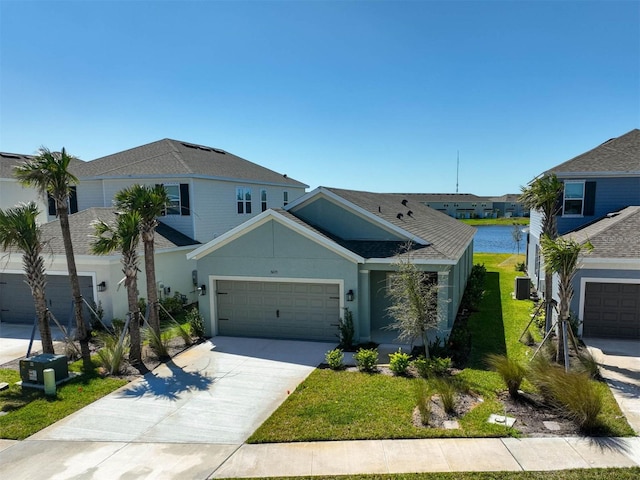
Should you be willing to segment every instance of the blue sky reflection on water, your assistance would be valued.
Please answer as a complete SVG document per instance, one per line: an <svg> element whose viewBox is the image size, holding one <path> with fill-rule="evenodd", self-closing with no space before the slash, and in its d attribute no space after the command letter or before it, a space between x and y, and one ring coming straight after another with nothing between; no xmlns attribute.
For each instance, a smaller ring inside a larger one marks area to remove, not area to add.
<svg viewBox="0 0 640 480"><path fill-rule="evenodd" d="M474 241L474 252L491 253L518 253L518 246L515 241L513 235L513 226L493 225L488 226L478 226ZM522 231L521 239L519 243L519 253L523 255L526 251L526 233ZM518 225L521 231L527 227L524 225Z"/></svg>

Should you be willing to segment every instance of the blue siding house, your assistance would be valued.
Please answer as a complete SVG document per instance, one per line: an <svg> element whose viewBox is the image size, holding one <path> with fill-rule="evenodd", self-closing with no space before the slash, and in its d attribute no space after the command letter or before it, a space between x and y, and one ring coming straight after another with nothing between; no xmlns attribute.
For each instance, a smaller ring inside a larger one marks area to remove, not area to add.
<svg viewBox="0 0 640 480"><path fill-rule="evenodd" d="M619 137L612 139L541 174L546 175L555 174L564 185L557 221L559 235L594 244L595 250L580 259L578 273L574 279L574 298L570 309L580 323L580 332L585 336L633 339L640 339L640 242L637 210L629 207L640 207L640 129L635 129ZM541 213L532 210L527 251L527 270L539 292L544 292L544 261L540 251Z"/></svg>

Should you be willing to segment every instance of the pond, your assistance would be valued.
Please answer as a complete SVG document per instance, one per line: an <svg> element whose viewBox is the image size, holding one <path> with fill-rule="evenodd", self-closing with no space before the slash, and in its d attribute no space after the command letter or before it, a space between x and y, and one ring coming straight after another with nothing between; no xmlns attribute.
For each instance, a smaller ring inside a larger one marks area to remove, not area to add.
<svg viewBox="0 0 640 480"><path fill-rule="evenodd" d="M489 225L487 226L477 226L477 232L474 239L474 252L491 253L517 253L524 254L526 251L526 233L521 231L528 227L525 225L518 225L521 232L521 239L518 246L515 241L513 235L513 226L503 225Z"/></svg>

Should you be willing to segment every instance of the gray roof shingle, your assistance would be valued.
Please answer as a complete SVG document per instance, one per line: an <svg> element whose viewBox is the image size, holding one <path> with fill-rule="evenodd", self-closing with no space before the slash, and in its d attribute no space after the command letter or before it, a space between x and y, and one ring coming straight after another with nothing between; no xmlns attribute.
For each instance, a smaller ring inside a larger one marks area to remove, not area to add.
<svg viewBox="0 0 640 480"><path fill-rule="evenodd" d="M184 176L198 176L227 179L239 179L286 186L307 187L307 185L244 159L220 149L193 144L170 139L161 140L86 162L79 170L77 175L82 178L106 177L111 178L135 176Z"/></svg>
<svg viewBox="0 0 640 480"><path fill-rule="evenodd" d="M613 213L584 227L564 235L563 238L572 239L579 243L583 244L590 241L594 248L587 256L594 258L619 258L640 259L640 217L640 206L630 206L618 212Z"/></svg>
<svg viewBox="0 0 640 480"><path fill-rule="evenodd" d="M640 129L635 129L619 137L608 140L597 147L556 166L546 172L546 174L581 173L587 173L591 174L600 173L607 174L616 173L635 174L640 175Z"/></svg>
<svg viewBox="0 0 640 480"><path fill-rule="evenodd" d="M23 163L34 158L34 155L21 154L0 152L0 178L14 178L14 168ZM75 174L80 167L86 163L81 160L77 159L70 163L70 171Z"/></svg>
<svg viewBox="0 0 640 480"><path fill-rule="evenodd" d="M427 246L416 245L412 255L416 258L432 260L457 260L463 253L475 235L476 229L431 208L426 206L407 195L366 192L331 188L326 189L347 201L427 242ZM399 247L398 242L375 242L347 241L342 241L345 247L367 258L387 258L395 256L398 252Z"/></svg>
<svg viewBox="0 0 640 480"><path fill-rule="evenodd" d="M93 241L94 229L92 223L97 220L102 220L108 222L114 222L116 209L111 207L93 207L76 213L69 216L69 220L74 251L75 255L91 255L91 245ZM159 250L182 246L200 244L170 227L161 223L156 230L155 241L155 248ZM43 240L48 242L47 252L61 255L65 254L60 228L59 220L56 219L41 226Z"/></svg>

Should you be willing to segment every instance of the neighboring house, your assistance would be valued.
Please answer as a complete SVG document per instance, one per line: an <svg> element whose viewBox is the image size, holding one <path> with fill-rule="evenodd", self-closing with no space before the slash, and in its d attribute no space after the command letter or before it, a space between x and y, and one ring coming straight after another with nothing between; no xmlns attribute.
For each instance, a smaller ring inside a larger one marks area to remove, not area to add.
<svg viewBox="0 0 640 480"><path fill-rule="evenodd" d="M619 137L611 139L591 150L546 171L542 175L555 174L564 185L557 218L558 234L563 235L573 232L577 235L580 230L630 206L640 206L640 130L635 129ZM574 314L581 320L587 319L584 328L585 335L604 335L619 338L628 338L629 330L597 327L595 331L587 324L592 314L589 300L591 290L596 288L588 283L597 283L608 292L610 299L607 306L608 312L603 318L619 318L622 313L626 288L614 286L623 283L638 283L636 279L640 278L640 270L636 262L603 260L598 264L599 273L591 276L580 274L575 278L592 278L597 280L574 282L575 297L585 299L585 303L572 306ZM527 270L534 285L540 292L544 292L544 264L540 249L541 224L542 218L540 212L531 211L530 230L527 249ZM600 235L601 241L610 243L612 249L600 247L600 251L594 258L608 258L613 259L626 258L625 242L613 235L616 230L605 230ZM623 315L630 323L637 322L640 314L636 308L634 316ZM586 255L583 268L587 268L591 257ZM626 241L631 245L636 239L632 236ZM608 279L604 283L597 279Z"/></svg>
<svg viewBox="0 0 640 480"><path fill-rule="evenodd" d="M163 218L163 222L184 234L201 242L206 242L270 208L283 207L305 193L307 185L220 149L169 139L158 141L84 163L74 171L80 180L77 191L78 210L94 207L110 207L117 191L137 183L151 185L163 183L172 202Z"/></svg>
<svg viewBox="0 0 640 480"><path fill-rule="evenodd" d="M92 255L90 247L94 233L93 222L99 219L110 222L115 220L114 208L90 208L69 216L73 245L82 294L89 304L100 302L105 312L105 319L109 320L114 317L124 318L128 310L126 289L121 281L124 277L119 251L107 256ZM192 273L192 265L185 260L185 254L197 247L197 242L162 223L157 228L155 238L156 254L155 259L156 277L162 286L160 290L161 297L170 296L177 292L186 295L189 302L197 301L197 293ZM47 281L46 293L48 306L58 320L65 325L72 325L72 298L63 243L58 219L41 226L43 240L47 245L44 252ZM0 273L0 319L21 323L34 323L35 310L30 290L25 282L21 253L3 252ZM138 276L138 286L141 296L145 297L146 286L144 271L144 257L141 245L140 254L140 272Z"/></svg>
<svg viewBox="0 0 640 480"><path fill-rule="evenodd" d="M573 281L575 293L570 308L577 314L580 325L579 333L588 337L606 337L632 339L640 339L640 206L632 206L610 214L598 221L563 236L584 244L589 241L594 248L590 253L581 255L578 270Z"/></svg>
<svg viewBox="0 0 640 480"><path fill-rule="evenodd" d="M513 217L519 217L528 216L529 212L524 207L519 198L521 194L506 194L499 197L489 197L489 198L498 217L504 217L508 218Z"/></svg>
<svg viewBox="0 0 640 480"><path fill-rule="evenodd" d="M38 193L36 189L29 187L24 187L17 181L13 175L13 169L32 157L28 155L9 153L0 153L0 209L5 210L21 203L36 202L41 212L38 218L41 223L46 223L47 217L48 206Z"/></svg>
<svg viewBox="0 0 640 480"><path fill-rule="evenodd" d="M457 193L445 193L415 194L405 194L408 198L421 203L428 207L432 208L451 217L463 219L476 218L489 218L495 215L493 203L488 197L482 197L466 193L461 194Z"/></svg>
<svg viewBox="0 0 640 480"><path fill-rule="evenodd" d="M439 286L438 303L440 319L437 331L432 332L446 338L452 326L473 264L473 240L475 229L425 206L408 195L373 193L320 187L281 209L270 209L191 252L186 256L196 261L199 279L204 279L206 297L200 297L199 307L206 320L207 334L269 337L335 341L338 333L338 323L347 307L353 315L357 342L375 341L387 343L397 338L397 333L385 329L391 321L385 313L390 301L386 293L388 280L395 270L396 255L407 242L412 242L411 260L421 269L430 273Z"/></svg>

